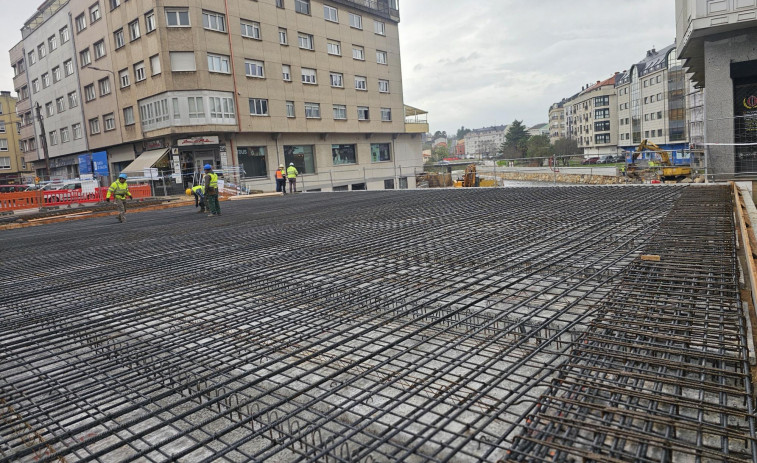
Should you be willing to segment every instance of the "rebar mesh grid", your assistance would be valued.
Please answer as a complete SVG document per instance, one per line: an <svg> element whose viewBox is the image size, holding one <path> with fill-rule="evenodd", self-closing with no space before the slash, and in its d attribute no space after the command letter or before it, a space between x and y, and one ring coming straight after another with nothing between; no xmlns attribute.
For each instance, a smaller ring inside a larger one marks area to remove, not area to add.
<svg viewBox="0 0 757 463"><path fill-rule="evenodd" d="M733 241L733 226L727 189L638 186L322 194L225 203L221 218L198 218L186 209L133 214L123 226L108 218L7 232L0 236L0 252L6 272L0 277L0 461L321 461L325 462L434 461L485 461L565 458L531 443L543 438L555 444L591 450L586 428L599 429L593 413L599 408L608 443L623 426L651 435L662 427L665 441L687 441L671 430L728 439L720 451L744 457L754 438ZM622 362L634 375L616 381L614 407L632 403L643 417L600 408L605 391L582 389L593 376L610 380ZM639 449L635 434L616 444L621 460L636 451L642 461L665 461L665 455ZM574 404L583 401L557 432L541 426ZM639 254L659 249L663 262L641 265ZM658 374L668 379L656 396L644 387ZM680 410L695 406L694 394L701 405L699 422ZM681 327L671 333L645 333L667 322ZM614 311L620 299L639 314ZM709 458L719 451L703 440L702 447Z"/></svg>

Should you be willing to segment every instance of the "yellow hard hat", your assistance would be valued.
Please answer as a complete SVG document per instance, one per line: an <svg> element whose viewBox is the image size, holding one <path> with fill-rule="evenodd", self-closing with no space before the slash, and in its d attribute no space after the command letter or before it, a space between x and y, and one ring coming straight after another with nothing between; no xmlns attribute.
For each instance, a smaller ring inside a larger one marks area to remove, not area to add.
<svg viewBox="0 0 757 463"><path fill-rule="evenodd" d="M188 195L192 195L192 190L189 188L187 188L185 192L187 196Z"/></svg>

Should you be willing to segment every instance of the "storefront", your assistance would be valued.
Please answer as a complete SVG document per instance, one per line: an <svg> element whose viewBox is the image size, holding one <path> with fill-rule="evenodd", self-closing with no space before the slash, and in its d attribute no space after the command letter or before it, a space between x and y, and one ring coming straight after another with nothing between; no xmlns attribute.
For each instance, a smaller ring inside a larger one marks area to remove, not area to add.
<svg viewBox="0 0 757 463"><path fill-rule="evenodd" d="M220 141L219 136L197 136L197 137L177 139L171 149L171 162L179 168L174 167L172 174L176 177L180 174L184 188L188 187L201 181L204 165L209 164L216 170L225 169L227 164L226 159L226 145Z"/></svg>

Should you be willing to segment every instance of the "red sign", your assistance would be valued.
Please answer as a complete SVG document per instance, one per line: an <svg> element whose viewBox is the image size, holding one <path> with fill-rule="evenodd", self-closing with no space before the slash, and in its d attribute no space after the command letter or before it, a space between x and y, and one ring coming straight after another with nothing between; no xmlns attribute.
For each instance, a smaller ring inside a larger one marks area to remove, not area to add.
<svg viewBox="0 0 757 463"><path fill-rule="evenodd" d="M753 95L752 95L744 99L744 107L750 110L752 110L757 109L757 96Z"/></svg>

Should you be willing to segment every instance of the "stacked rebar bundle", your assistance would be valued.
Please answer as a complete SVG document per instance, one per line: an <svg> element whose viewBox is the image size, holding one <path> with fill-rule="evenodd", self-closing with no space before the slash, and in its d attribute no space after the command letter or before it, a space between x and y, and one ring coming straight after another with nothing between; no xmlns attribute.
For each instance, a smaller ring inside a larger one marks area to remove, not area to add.
<svg viewBox="0 0 757 463"><path fill-rule="evenodd" d="M6 232L0 235L0 254L5 272L0 279L0 461L309 461L318 462L568 460L573 456L612 455L620 461L669 461L681 452L704 460L751 459L754 434L730 203L726 189L637 186L493 189L318 194L223 203L223 217L199 219L186 208L133 214L126 225L98 219ZM661 254L661 262L640 262L643 253Z"/></svg>

